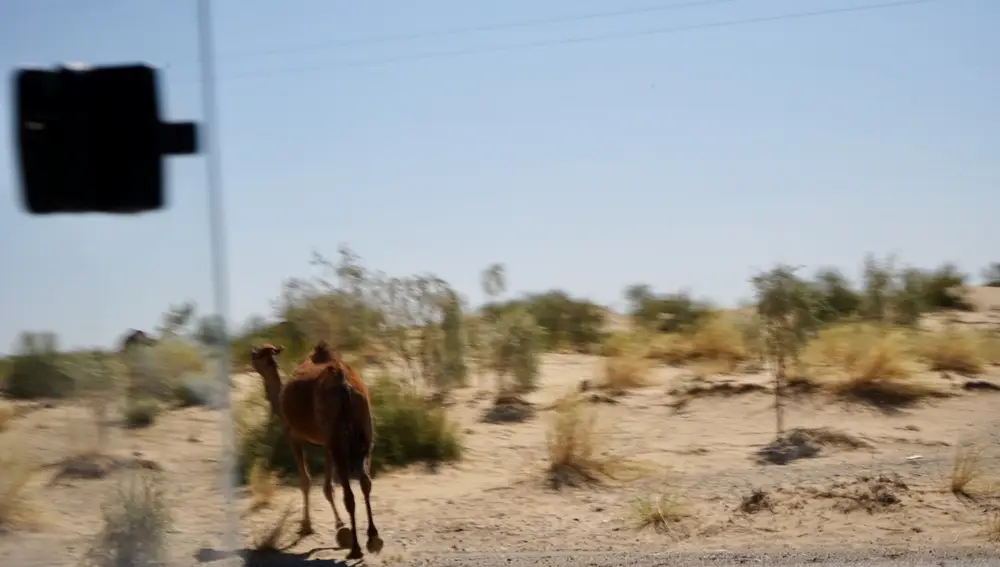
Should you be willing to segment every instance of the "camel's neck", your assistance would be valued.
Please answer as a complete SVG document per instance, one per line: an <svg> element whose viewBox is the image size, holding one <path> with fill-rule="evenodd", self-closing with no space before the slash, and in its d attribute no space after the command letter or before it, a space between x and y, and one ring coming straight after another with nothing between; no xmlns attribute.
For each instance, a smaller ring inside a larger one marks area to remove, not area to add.
<svg viewBox="0 0 1000 567"><path fill-rule="evenodd" d="M279 395L281 390L282 384L277 368L274 368L260 374L264 380L265 393L272 411L276 416L280 416L279 403Z"/></svg>

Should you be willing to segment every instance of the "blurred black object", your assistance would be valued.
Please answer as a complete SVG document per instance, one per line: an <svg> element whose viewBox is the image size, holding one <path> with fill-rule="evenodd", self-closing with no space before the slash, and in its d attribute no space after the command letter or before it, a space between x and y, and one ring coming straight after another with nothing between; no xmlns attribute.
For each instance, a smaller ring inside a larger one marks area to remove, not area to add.
<svg viewBox="0 0 1000 567"><path fill-rule="evenodd" d="M156 69L143 63L117 66L45 69L18 69L14 74L16 119L15 126L22 203L31 214L74 213L89 212L127 214L161 209L165 206L163 156L197 153L195 123L165 123L160 120Z"/></svg>

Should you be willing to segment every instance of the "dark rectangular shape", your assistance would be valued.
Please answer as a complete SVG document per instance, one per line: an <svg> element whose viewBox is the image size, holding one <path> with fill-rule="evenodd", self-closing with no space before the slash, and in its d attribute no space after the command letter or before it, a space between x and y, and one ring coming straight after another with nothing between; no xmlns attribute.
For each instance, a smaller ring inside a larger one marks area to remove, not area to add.
<svg viewBox="0 0 1000 567"><path fill-rule="evenodd" d="M29 211L35 214L93 212L125 214L159 209L164 206L163 171L161 147L163 133L159 115L156 70L150 66L139 64L84 69L22 70L15 74L17 120L15 124L23 199Z"/></svg>

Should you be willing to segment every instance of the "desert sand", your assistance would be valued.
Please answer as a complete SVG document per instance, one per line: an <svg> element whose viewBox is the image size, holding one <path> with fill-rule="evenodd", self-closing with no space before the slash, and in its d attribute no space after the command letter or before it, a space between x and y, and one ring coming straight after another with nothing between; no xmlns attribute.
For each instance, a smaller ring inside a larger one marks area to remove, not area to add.
<svg viewBox="0 0 1000 567"><path fill-rule="evenodd" d="M474 386L457 392L450 413L466 432L466 454L460 463L431 470L423 465L380 475L375 481L373 507L387 549L368 562L388 564L429 552L689 550L776 548L961 545L984 541L984 507L996 504L991 500L963 500L945 489L956 443L974 441L989 449L990 468L1000 462L998 394L988 391L970 391L890 414L877 409L802 397L788 407L788 427L831 428L862 441L857 448L829 446L817 456L784 465L758 464L752 455L774 438L772 399L767 390L700 396L678 410L665 391L686 378L684 369L658 368L654 384L613 399L598 398L594 404L609 452L649 466L644 477L592 487L553 490L544 483L547 405L584 380L595 379L600 368L599 356L549 354L544 359L542 387L528 397L540 411L524 423L490 424L479 420L493 400ZM193 408L166 412L154 427L125 434L120 431L109 442L123 458L141 459L163 469L177 524L170 536L177 566L195 564L199 550L218 548L225 516L219 481L221 440L219 411ZM5 565L68 565L74 563L99 525L100 503L114 486L114 477L55 479L39 476L38 527L15 537L0 536L0 561ZM56 463L92 441L89 410L69 405L22 404L22 416L2 435L5 448L15 443L38 463ZM667 491L689 516L664 533L632 529L629 502ZM243 517L240 532L247 543L272 525L286 505L300 506L298 489L285 486L271 507ZM310 501L317 533L294 545L292 552L333 545L333 517L317 485ZM712 378L738 384L767 384L768 376L761 374ZM255 375L235 375L241 391L258 379ZM236 504L241 515L247 507L248 494L240 488ZM344 551L321 550L316 557L341 558Z"/></svg>
<svg viewBox="0 0 1000 567"><path fill-rule="evenodd" d="M546 437L554 400L599 378L603 361L598 355L545 354L540 388L527 396L537 413L521 423L485 423L481 417L494 404L488 380L456 391L447 403L450 415L464 433L464 458L456 464L419 465L378 475L374 482L373 508L386 547L380 556L366 558L369 564L397 564L436 553L662 551L853 549L971 546L1000 553L986 538L987 518L1000 508L1000 490L984 484L973 496L955 495L947 488L957 450L970 443L982 451L979 471L1000 472L1000 391L963 388L969 379L945 373L929 373L924 379L940 381L953 395L890 411L807 393L790 398L785 419L786 429L805 428L821 438L818 454L785 464L760 463L754 456L776 437L768 372L695 378L687 368L655 367L650 385L615 396L584 392L585 407L597 414L602 452L634 465L633 474L595 486L554 489L545 482ZM109 428L103 465L111 474L91 475L78 465L65 477L66 459L98 444L92 410L74 403L13 402L17 415L0 435L0 450L44 467L28 487L35 520L30 528L0 535L0 565L75 565L100 525L101 506L129 465L161 469L175 524L169 535L173 566L212 563L219 555L226 513L220 483L222 411L199 407L170 410L147 429ZM242 545L250 546L291 505L291 541L299 514L300 494L292 477L268 507L249 513L250 490L238 487L234 504ZM333 516L315 479L310 506L316 534L290 545L289 553L313 552L311 558L341 559L347 552L334 549ZM663 532L636 529L633 502L662 495L682 517ZM989 289L976 296L979 313L965 315L968 325L997 324L999 302ZM236 397L250 394L260 379L256 374L233 374ZM1000 366L976 378L1000 385ZM677 390L699 385L699 396L677 396ZM359 507L359 529L367 525Z"/></svg>

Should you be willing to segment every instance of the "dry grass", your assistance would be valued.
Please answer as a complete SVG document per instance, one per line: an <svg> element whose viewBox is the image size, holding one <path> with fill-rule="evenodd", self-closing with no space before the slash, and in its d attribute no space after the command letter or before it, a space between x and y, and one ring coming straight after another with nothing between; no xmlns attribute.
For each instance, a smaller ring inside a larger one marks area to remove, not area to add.
<svg viewBox="0 0 1000 567"><path fill-rule="evenodd" d="M28 484L35 474L36 469L17 455L16 451L9 447L5 449L6 455L0 458L0 532L21 528L34 526L37 518L27 491Z"/></svg>
<svg viewBox="0 0 1000 567"><path fill-rule="evenodd" d="M600 433L597 427L596 412L573 395L567 395L555 404L552 420L547 437L549 464L547 470L549 484L557 489L563 486L575 486L600 483L604 478L614 479L617 465L614 460L602 454L599 444Z"/></svg>
<svg viewBox="0 0 1000 567"><path fill-rule="evenodd" d="M650 368L648 359L633 353L625 353L618 355L604 358L603 374L600 380L595 384L598 388L624 390L646 386L649 384L649 374Z"/></svg>
<svg viewBox="0 0 1000 567"><path fill-rule="evenodd" d="M653 359L668 365L677 366L693 361L704 363L713 363L723 372L733 372L742 363L750 358L750 352L745 339L745 334L732 314L718 313L704 318L692 331L685 333L651 333L644 331L638 331L627 333L614 333L603 345L602 354L609 357L634 356Z"/></svg>
<svg viewBox="0 0 1000 567"><path fill-rule="evenodd" d="M172 518L163 492L157 484L157 478L149 473L142 472L128 475L105 505L103 511L103 525L85 556L83 564L92 567L129 567L135 565L161 566L166 564L167 550L167 535L171 529Z"/></svg>
<svg viewBox="0 0 1000 567"><path fill-rule="evenodd" d="M689 358L690 348L690 344L686 337L675 333L668 334L659 334L652 338L649 349L649 357L660 362L673 366L678 366L684 364Z"/></svg>
<svg viewBox="0 0 1000 567"><path fill-rule="evenodd" d="M983 467L984 453L982 448L970 443L959 443L956 447L949 476L947 480L948 489L957 496L971 497L970 490L975 483L981 480L985 471Z"/></svg>
<svg viewBox="0 0 1000 567"><path fill-rule="evenodd" d="M251 495L249 507L250 511L258 511L271 505L277 492L279 478L277 473L268 469L266 463L263 459L258 459L253 465L249 474L248 483Z"/></svg>
<svg viewBox="0 0 1000 567"><path fill-rule="evenodd" d="M8 429L12 423L16 415L14 407L11 404L0 402L0 433Z"/></svg>
<svg viewBox="0 0 1000 567"><path fill-rule="evenodd" d="M984 352L989 352L990 345L985 342L979 333L954 326L949 326L940 331L924 333L917 338L915 351L919 357L927 363L931 370L955 372L966 375L973 375L982 373L985 369L986 363Z"/></svg>
<svg viewBox="0 0 1000 567"><path fill-rule="evenodd" d="M694 331L690 339L688 358L703 361L715 361L725 365L726 371L731 372L735 371L741 363L749 358L749 353L744 338L744 334L731 315L723 313L712 315L701 321Z"/></svg>
<svg viewBox="0 0 1000 567"><path fill-rule="evenodd" d="M817 381L819 385L836 396L872 403L881 406L905 406L927 397L944 395L943 391L931 383L917 379L913 361L908 355L908 345L905 334L898 331L861 324L846 324L825 329L806 347L804 359L810 368L809 378Z"/></svg>
<svg viewBox="0 0 1000 567"><path fill-rule="evenodd" d="M633 500L630 507L630 513L633 526L637 530L651 529L660 534L672 534L677 530L678 526L688 515L676 496L672 491L665 491L653 497L640 497Z"/></svg>

